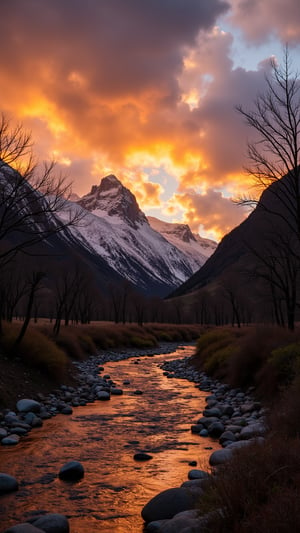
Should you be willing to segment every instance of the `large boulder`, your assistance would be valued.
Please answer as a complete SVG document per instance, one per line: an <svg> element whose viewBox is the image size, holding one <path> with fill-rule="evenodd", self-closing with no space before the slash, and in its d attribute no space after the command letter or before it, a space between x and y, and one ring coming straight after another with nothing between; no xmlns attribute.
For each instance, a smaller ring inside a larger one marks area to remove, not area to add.
<svg viewBox="0 0 300 533"><path fill-rule="evenodd" d="M44 533L44 531L40 529L29 523L22 523L17 525L16 525L9 528L4 531L3 533Z"/></svg>
<svg viewBox="0 0 300 533"><path fill-rule="evenodd" d="M217 466L226 462L231 459L233 452L229 447L223 449L217 450L216 451L212 453L209 459L209 464L212 466Z"/></svg>
<svg viewBox="0 0 300 533"><path fill-rule="evenodd" d="M16 479L12 476L4 473L0 473L0 494L3 494L18 490L18 483Z"/></svg>
<svg viewBox="0 0 300 533"><path fill-rule="evenodd" d="M67 519L64 515L53 513L48 514L40 517L32 523L37 528L39 528L46 533L69 533L70 528L69 527L69 523Z"/></svg>
<svg viewBox="0 0 300 533"><path fill-rule="evenodd" d="M150 533L157 531L159 533L178 533L184 531L195 531L199 532L199 518L198 511L194 510L189 510L187 511L181 512L175 515L172 519L168 520L164 520L150 523L147 527L146 531Z"/></svg>
<svg viewBox="0 0 300 533"><path fill-rule="evenodd" d="M41 404L38 402L32 399L22 399L18 401L16 405L18 412L23 413L31 412L35 413L39 413L41 408Z"/></svg>
<svg viewBox="0 0 300 533"><path fill-rule="evenodd" d="M191 493L187 490L183 488L170 488L158 494L149 501L143 508L141 513L144 520L148 522L172 518L176 514L183 511L189 510L194 508L194 499Z"/></svg>

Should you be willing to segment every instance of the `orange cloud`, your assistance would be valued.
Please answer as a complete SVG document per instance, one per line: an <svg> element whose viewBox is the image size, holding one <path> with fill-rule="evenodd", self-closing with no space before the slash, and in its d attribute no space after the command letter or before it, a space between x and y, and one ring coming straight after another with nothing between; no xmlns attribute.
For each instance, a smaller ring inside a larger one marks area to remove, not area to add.
<svg viewBox="0 0 300 533"><path fill-rule="evenodd" d="M232 199L224 197L221 192L210 189L204 194L198 194L192 191L181 194L176 194L170 199L168 209L170 214L174 214L179 209L183 212L182 221L188 224L195 233L199 232L199 227L208 233L213 234L218 241L224 234L229 232L233 227L241 223L247 214L244 209L239 207L233 203Z"/></svg>
<svg viewBox="0 0 300 533"><path fill-rule="evenodd" d="M234 109L237 104L250 105L258 91L264 91L266 64L262 64L257 71L248 71L243 68L234 69L230 56L233 37L216 26L219 16L229 11L229 3L223 0L174 0L168 3L157 0L112 0L105 2L90 0L86 6L81 0L27 0L11 0L1 5L0 34L0 93L2 110L8 112L32 131L39 157L46 159L54 157L73 182L73 190L83 195L106 174L114 173L135 193L142 209L153 207L165 208L167 185L151 181L154 169L163 169L178 185L177 193L167 205L174 217L183 215L194 229L203 223L207 231L224 232L240 219L229 201L216 191L225 187L233 194L249 185L246 181L240 181L245 158L248 130ZM234 17L238 20L242 3L232 0ZM272 2L267 2L270 11Z"/></svg>
<svg viewBox="0 0 300 533"><path fill-rule="evenodd" d="M236 0L231 0L232 10L230 17L231 22L241 28L248 40L256 42L263 42L271 36L275 35L280 38L283 43L300 44L300 13L298 0L286 0L283 2L280 0L265 0L259 3L252 1L252 2Z"/></svg>

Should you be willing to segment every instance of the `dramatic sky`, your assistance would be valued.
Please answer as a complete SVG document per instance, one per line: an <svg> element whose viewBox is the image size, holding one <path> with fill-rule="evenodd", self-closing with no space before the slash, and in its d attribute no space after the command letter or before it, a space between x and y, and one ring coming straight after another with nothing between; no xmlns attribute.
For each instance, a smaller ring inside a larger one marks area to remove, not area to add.
<svg viewBox="0 0 300 533"><path fill-rule="evenodd" d="M272 55L281 60L283 47L287 42L296 63L299 56L300 32L300 4L298 0L1 0L0 37L0 110L15 123L21 122L32 132L36 153L40 160L56 159L58 166L73 183L73 190L83 196L108 173L114 173L135 193L142 209L148 214L171 221L184 221L203 235L219 238L240 222L245 214L230 199L248 189L249 183L243 171L246 160L246 145L251 133L234 107L239 104L250 108L258 92L263 90Z"/></svg>

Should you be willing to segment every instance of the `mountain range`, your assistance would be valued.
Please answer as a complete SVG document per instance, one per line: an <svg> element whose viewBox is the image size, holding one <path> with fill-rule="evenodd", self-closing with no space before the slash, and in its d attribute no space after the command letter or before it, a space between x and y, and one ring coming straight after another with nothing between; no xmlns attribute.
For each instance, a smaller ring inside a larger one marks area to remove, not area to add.
<svg viewBox="0 0 300 533"><path fill-rule="evenodd" d="M165 296L188 278L203 265L216 246L216 242L193 235L188 225L166 223L152 217L147 218L145 214L141 211L134 195L113 174L103 178L99 185L92 186L90 192L74 202L69 201L59 215L62 220L67 220L69 213L75 210L82 210L84 214L82 223L71 229L72 237L91 254L102 259L120 276L126 279L145 294L156 296Z"/></svg>

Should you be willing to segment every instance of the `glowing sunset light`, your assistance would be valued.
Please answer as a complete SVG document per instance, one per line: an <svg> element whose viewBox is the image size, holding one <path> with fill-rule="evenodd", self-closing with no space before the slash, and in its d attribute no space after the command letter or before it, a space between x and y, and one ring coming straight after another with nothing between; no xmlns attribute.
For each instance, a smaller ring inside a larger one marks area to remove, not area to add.
<svg viewBox="0 0 300 533"><path fill-rule="evenodd" d="M241 222L246 215L245 210L238 208L231 200L249 190L250 181L243 171L246 161L246 147L250 132L235 108L239 105L249 108L265 86L265 75L269 72L271 55L278 58L283 45L288 42L297 64L300 39L300 13L297 0L289 0L284 9L268 0L257 11L248 3L235 0L177 0L173 2L137 0L126 2L115 0L106 3L91 0L86 7L80 0L43 0L36 2L11 1L3 3L0 24L0 81L1 111L32 132L36 154L40 160L56 159L63 173L66 169L75 193L83 195L106 174L113 173L135 194L142 210L164 220L189 223L193 230L218 238Z"/></svg>

